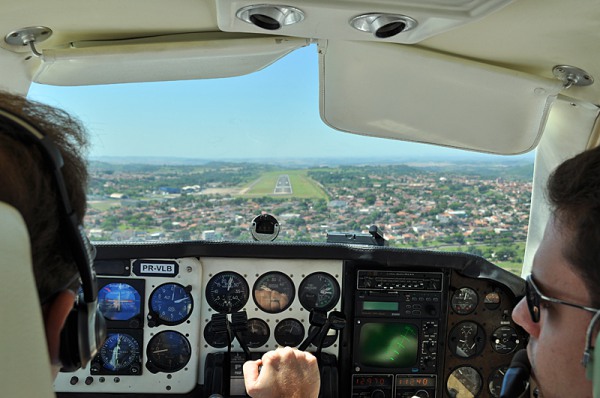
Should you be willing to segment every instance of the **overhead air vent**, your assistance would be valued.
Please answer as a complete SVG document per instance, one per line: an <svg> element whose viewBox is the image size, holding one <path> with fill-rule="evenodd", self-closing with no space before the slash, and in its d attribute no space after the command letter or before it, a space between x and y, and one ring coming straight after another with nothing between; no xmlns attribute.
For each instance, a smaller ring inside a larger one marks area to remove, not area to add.
<svg viewBox="0 0 600 398"><path fill-rule="evenodd" d="M482 18L510 3L513 0L379 0L366 2L359 0L325 0L317 1L299 0L287 2L283 5L271 4L256 4L256 0L220 0L216 2L217 10L217 20L219 29L226 32L265 33L317 39L332 39L374 41L383 41L410 44L419 42L427 38Z"/></svg>
<svg viewBox="0 0 600 398"><path fill-rule="evenodd" d="M401 15L374 13L357 16L350 21L351 26L360 31L372 33L376 38L387 38L392 37L398 34L412 29L417 26L417 21L407 16Z"/></svg>
<svg viewBox="0 0 600 398"><path fill-rule="evenodd" d="M238 11L236 15L240 20L266 30L277 30L284 26L291 25L300 22L304 19L304 13L299 9L294 7L275 5L252 5L243 8Z"/></svg>

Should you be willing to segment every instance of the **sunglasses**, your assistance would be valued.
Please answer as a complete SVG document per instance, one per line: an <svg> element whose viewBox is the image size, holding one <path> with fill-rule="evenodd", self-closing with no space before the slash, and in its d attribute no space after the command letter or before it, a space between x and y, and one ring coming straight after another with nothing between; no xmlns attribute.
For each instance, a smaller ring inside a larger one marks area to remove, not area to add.
<svg viewBox="0 0 600 398"><path fill-rule="evenodd" d="M528 275L526 279L526 299L531 318L534 323L540 322L540 302L545 301L565 305L572 307L577 308L591 312L595 314L599 312L600 309L584 306L559 299L546 296L542 293L532 279L532 275Z"/></svg>
<svg viewBox="0 0 600 398"><path fill-rule="evenodd" d="M537 286L532 279L532 275L528 275L526 279L526 300L531 318L534 323L538 323L540 319L540 304L542 300L558 304L566 305L571 307L578 308L593 313L594 315L588 327L586 334L586 345L582 362L583 366L586 367L590 360L591 355L591 351L594 347L592 345L592 335L596 324L600 319L600 309L585 306L554 298L542 294Z"/></svg>

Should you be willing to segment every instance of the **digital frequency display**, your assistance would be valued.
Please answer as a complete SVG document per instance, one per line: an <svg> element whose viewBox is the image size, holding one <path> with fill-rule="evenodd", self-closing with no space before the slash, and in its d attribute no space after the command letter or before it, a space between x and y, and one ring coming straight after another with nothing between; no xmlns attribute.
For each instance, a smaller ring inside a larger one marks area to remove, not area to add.
<svg viewBox="0 0 600 398"><path fill-rule="evenodd" d="M412 366L417 362L417 357L419 344L418 339L418 329L416 325L405 323L365 323L360 330L359 353L359 362L365 366L389 368L402 368Z"/></svg>

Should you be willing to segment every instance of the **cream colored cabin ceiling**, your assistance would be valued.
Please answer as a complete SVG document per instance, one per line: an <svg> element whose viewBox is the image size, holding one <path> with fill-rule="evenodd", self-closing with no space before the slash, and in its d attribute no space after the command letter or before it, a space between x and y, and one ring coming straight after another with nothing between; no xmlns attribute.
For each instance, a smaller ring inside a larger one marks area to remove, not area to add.
<svg viewBox="0 0 600 398"><path fill-rule="evenodd" d="M454 119L464 121L465 125L456 125L457 136L450 139L440 128L430 127L418 120L410 126L414 133L407 138L405 120L395 119L393 106L383 115L376 106L369 108L358 102L356 115L363 115L356 121L349 121L343 112L353 112L347 100L335 114L331 106L325 107L324 120L339 129L360 134L372 134L499 153L519 153L536 144L545 122L547 105L557 93L548 89L557 81L551 72L555 65L570 65L583 69L597 80L594 85L558 91L565 97L596 105L600 105L600 0L509 0L507 5L500 0L490 0L490 4L501 4L489 15L474 15L474 21L429 37L415 44L398 36L382 39L349 28L348 21L358 14L383 12L409 15L427 2L442 7L452 4L467 4L481 0L425 0L421 2L410 0L293 0L282 3L306 11L305 19L295 25L272 31L263 30L235 19L235 10L244 5L252 4L250 0L185 0L175 1L137 0L119 1L113 0L95 1L65 0L57 2L35 0L18 3L0 0L0 38L17 29L33 26L46 26L54 32L49 39L37 45L41 58L32 57L27 46L11 46L0 40L0 65L8 71L16 65L23 70L14 80L28 76L30 80L44 83L74 85L137 81L176 80L233 76L258 70L313 39L318 39L321 50L327 48L327 43L359 42L367 46L368 56L360 58L349 52L337 60L328 57L335 70L330 70L329 76L348 76L346 81L337 78L328 85L322 72L322 106L328 100L327 93L337 93L343 98L344 89L356 81L372 81L375 87L389 87L387 82L393 79L400 90L403 80L410 82L411 76L405 70L419 70L418 60L408 66L399 61L416 51L414 59L444 57L452 61L452 69L481 64L481 70L500 66L502 75L511 81L511 74L530 77L526 80L544 82L539 89L547 93L549 99L536 104L526 131L516 128L514 133L531 137L520 145L504 147L480 135L481 127L472 123L474 107L465 107L464 113L451 112ZM427 111L427 103L441 95L450 101L459 90L463 96L483 85L492 94L479 100L489 104L485 111L495 112L494 91L499 92L505 87L493 79L486 80L481 73L458 73L457 82L436 90L424 75L423 84L411 88L419 93L424 106L416 111ZM450 70L441 64L431 70L432 81L444 81L443 76ZM394 47L383 61L376 56L382 41ZM384 122L402 127L391 131L386 127L379 134L372 126L382 126ZM487 118L491 124L512 128L501 119ZM352 73L354 59L358 59L363 71ZM377 62L386 62L385 73L377 73ZM517 142L505 133L500 133L502 142ZM382 103L393 104L394 98L388 92ZM282 4L273 0L264 0L255 4ZM483 143L467 144L474 136ZM509 94L504 104L514 105ZM249 46L239 41L248 39ZM178 40L183 36L194 40ZM515 86L515 96L521 91Z"/></svg>
<svg viewBox="0 0 600 398"><path fill-rule="evenodd" d="M36 0L17 2L9 0L1 0L2 10L0 16L1 36L20 28L31 26L45 26L53 29L53 35L41 48L59 46L72 42L90 40L107 40L180 33L187 33L205 31L217 31L214 1L190 0L161 1L157 0L134 0L122 1L118 0L86 1L70 0L50 1ZM2 40L2 47L9 48L5 44Z"/></svg>
<svg viewBox="0 0 600 398"><path fill-rule="evenodd" d="M598 80L600 76L600 33L600 2L596 0L517 0L483 19L430 38L418 44L429 49L506 67L548 78L552 77L551 69L554 65L563 64L573 65L586 70ZM0 32L2 36L16 29L40 25L50 27L54 33L50 39L40 45L41 49L63 47L74 41L126 39L148 36L218 31L217 18L217 5L215 1L188 0L168 1L146 0L111 0L95 1L63 0L56 2L37 0L19 2L1 0ZM323 12L349 4L366 12L375 11L372 1L353 1L333 0L320 2ZM594 103L600 103L600 83L591 87L570 89L568 95ZM291 0L284 3L299 7L316 2ZM27 50L11 47L2 42L0 46L14 52ZM306 32L306 38L312 38L316 32ZM389 10L395 2L387 0ZM286 35L285 28L275 34ZM278 4L276 1L260 1L264 3ZM375 40L371 36L366 35L365 40ZM339 30L345 30L347 26L340 26ZM224 3L231 0L217 0Z"/></svg>

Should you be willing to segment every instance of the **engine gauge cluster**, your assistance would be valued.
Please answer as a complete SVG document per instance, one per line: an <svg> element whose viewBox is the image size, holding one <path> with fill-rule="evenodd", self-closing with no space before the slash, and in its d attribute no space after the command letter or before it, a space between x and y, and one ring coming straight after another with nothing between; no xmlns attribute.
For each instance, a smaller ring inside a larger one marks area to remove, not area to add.
<svg viewBox="0 0 600 398"><path fill-rule="evenodd" d="M525 341L523 334L511 320L511 313L516 301L494 281L476 281L454 274L454 287L450 290L446 358L446 365L449 373L445 374L447 395L455 397L480 397L484 396L499 397L504 376L514 354L519 348L523 348Z"/></svg>
<svg viewBox="0 0 600 398"><path fill-rule="evenodd" d="M290 260L238 258L203 258L204 269L203 278L205 282L204 295L206 306L201 309L202 327L201 351L209 354L228 350L231 345L232 351L241 351L240 343L230 334L224 332L222 324L216 329L212 316L216 314L226 315L231 329L232 313L245 310L248 319L247 328L241 335L242 342L253 352L264 352L280 346L298 347L306 338L311 325L309 321L311 310L315 309L325 313L335 309L341 310L341 294L342 260ZM339 350L339 332L332 328L322 339L321 348L324 352L335 353ZM314 351L315 346L309 348Z"/></svg>

